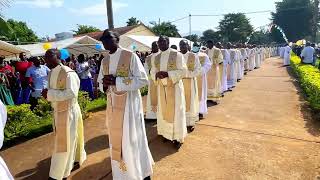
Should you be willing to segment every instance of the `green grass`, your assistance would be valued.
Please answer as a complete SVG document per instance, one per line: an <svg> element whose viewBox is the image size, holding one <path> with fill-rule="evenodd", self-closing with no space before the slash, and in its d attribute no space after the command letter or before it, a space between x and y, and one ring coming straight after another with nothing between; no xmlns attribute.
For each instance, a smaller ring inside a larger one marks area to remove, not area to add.
<svg viewBox="0 0 320 180"><path fill-rule="evenodd" d="M88 112L95 112L103 110L106 108L106 102L107 102L105 97L101 97L96 99L92 101L90 101L90 102L87 106L87 108L86 106Z"/></svg>

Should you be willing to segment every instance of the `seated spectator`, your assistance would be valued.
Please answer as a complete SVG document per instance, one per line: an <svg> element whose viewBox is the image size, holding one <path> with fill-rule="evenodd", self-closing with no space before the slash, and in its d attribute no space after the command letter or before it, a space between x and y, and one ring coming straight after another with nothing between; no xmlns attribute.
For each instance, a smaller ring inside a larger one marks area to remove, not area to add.
<svg viewBox="0 0 320 180"><path fill-rule="evenodd" d="M80 90L83 91L88 92L91 99L94 99L93 85L92 76L90 72L90 68L89 63L85 61L85 56L82 54L81 53L78 57L78 65L76 69L77 74L78 73L80 80Z"/></svg>
<svg viewBox="0 0 320 180"><path fill-rule="evenodd" d="M302 63L305 64L310 64L312 65L314 61L314 57L315 51L313 47L311 47L311 45L308 41L306 44L306 47L302 50L301 55Z"/></svg>
<svg viewBox="0 0 320 180"><path fill-rule="evenodd" d="M30 99L31 108L32 110L36 107L38 103L38 99L41 98L42 94L42 91L47 88L48 84L48 77L50 70L47 66L41 64L40 60L36 57L32 57L31 60L33 62L33 66L29 67L26 73L26 78L29 78L29 82L30 88L32 91Z"/></svg>

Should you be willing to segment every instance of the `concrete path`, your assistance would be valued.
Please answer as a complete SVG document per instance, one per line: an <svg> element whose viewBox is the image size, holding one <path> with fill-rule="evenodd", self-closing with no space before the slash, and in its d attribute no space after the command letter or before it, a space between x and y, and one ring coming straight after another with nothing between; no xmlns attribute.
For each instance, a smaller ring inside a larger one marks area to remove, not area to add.
<svg viewBox="0 0 320 180"><path fill-rule="evenodd" d="M194 132L190 133L181 149L177 152L171 143L163 143L156 133L156 125L153 121L146 124L150 148L156 163L154 167L154 179L164 180L199 179L236 179L299 179L303 180L308 179L313 180L320 179L320 120L312 115L306 104L294 79L289 76L290 70L281 66L281 61L275 57L266 61L261 68L249 73L237 86L232 92L226 94L219 105L209 108L209 113L205 120L198 123ZM5 150L0 153L5 160L16 179L44 180L48 178L48 174L50 163L50 156L52 149L52 133ZM83 167L72 172L71 180L107 180L112 179L105 122L105 111L93 114L85 123L86 150L88 154L88 158Z"/></svg>

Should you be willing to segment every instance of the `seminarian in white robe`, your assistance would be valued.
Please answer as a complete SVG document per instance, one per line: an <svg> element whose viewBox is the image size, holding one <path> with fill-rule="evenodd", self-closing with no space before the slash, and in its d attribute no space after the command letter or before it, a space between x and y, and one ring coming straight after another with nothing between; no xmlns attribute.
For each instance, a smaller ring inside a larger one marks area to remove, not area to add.
<svg viewBox="0 0 320 180"><path fill-rule="evenodd" d="M83 123L81 111L78 101L78 94L80 86L80 81L75 71L64 65L60 64L50 71L48 78L48 88L47 99L51 104L54 110L54 124L55 143L52 156L49 177L60 180L69 176L75 162L78 162L81 166L86 158L86 153L84 147L84 140Z"/></svg>
<svg viewBox="0 0 320 180"><path fill-rule="evenodd" d="M3 104L1 100L0 101L0 150L3 144L4 138L4 130L7 119L7 113L5 105ZM14 179L9 170L6 164L2 158L0 156L0 179L3 180L12 180Z"/></svg>
<svg viewBox="0 0 320 180"><path fill-rule="evenodd" d="M285 51L285 47L280 47L280 58L284 58Z"/></svg>
<svg viewBox="0 0 320 180"><path fill-rule="evenodd" d="M261 53L261 48L255 48L256 53L255 56L255 68L260 68L261 64L261 57L262 51Z"/></svg>
<svg viewBox="0 0 320 180"><path fill-rule="evenodd" d="M208 114L207 101L207 74L211 67L212 67L212 63L209 58L208 55L202 52L198 52L196 55L200 58L199 59L201 66L201 73L197 78L199 98L199 114L206 115L204 114Z"/></svg>
<svg viewBox="0 0 320 180"><path fill-rule="evenodd" d="M157 126L158 134L162 136L166 139L173 141L177 141L183 143L186 136L187 136L186 115L186 108L184 86L182 80L185 75L187 68L183 55L179 52L171 48L166 49L168 50L161 52L156 56L152 62L151 76L153 80L157 84L158 88L158 101L157 122ZM160 71L168 72L168 77L163 79L156 79L156 73Z"/></svg>
<svg viewBox="0 0 320 180"><path fill-rule="evenodd" d="M186 123L188 127L192 127L196 125L195 124L199 119L199 100L198 96L199 94L198 89L197 78L201 73L201 67L200 62L198 56L191 52L186 52L188 53L183 54L187 67L188 68L183 79L184 88L186 105Z"/></svg>
<svg viewBox="0 0 320 180"><path fill-rule="evenodd" d="M132 51L120 47L112 54L107 54L102 61L98 79L100 90L103 91L103 78L107 75L112 75L117 78L115 86L110 86L106 91L108 99L107 110L107 119L112 171L113 179L118 180L141 180L152 175L153 172L152 167L154 163L148 144L145 127L142 101L141 94L139 89L147 85L148 85L148 78L144 68L138 56Z"/></svg>
<svg viewBox="0 0 320 180"><path fill-rule="evenodd" d="M291 51L291 49L289 45L287 45L286 47L285 45L283 52L284 50L284 57L283 62L284 66L286 66L290 65Z"/></svg>
<svg viewBox="0 0 320 180"><path fill-rule="evenodd" d="M227 75L227 72L229 67L230 61L230 54L228 50L226 49L221 49L221 51L223 55L223 63L224 67L223 70L222 83L221 90L223 93L227 91L228 91Z"/></svg>
<svg viewBox="0 0 320 180"><path fill-rule="evenodd" d="M236 50L237 49L231 49L229 50L230 56L229 68L230 67L228 70L227 74L227 78L228 88L230 89L235 87L236 86L237 78L237 74L236 61L238 61L238 54Z"/></svg>
<svg viewBox="0 0 320 180"><path fill-rule="evenodd" d="M250 50L248 62L249 71L250 71L254 70L255 66L255 59L256 53L255 49L251 48Z"/></svg>
<svg viewBox="0 0 320 180"><path fill-rule="evenodd" d="M222 95L221 92L221 79L220 77L222 73L221 73L220 69L223 64L223 56L221 50L215 47L211 48L213 49L209 49L209 47L206 51L207 56L208 55L212 62L212 67L209 71L207 75L208 75L208 99L214 101L219 101Z"/></svg>
<svg viewBox="0 0 320 180"><path fill-rule="evenodd" d="M237 59L236 63L237 73L236 71L237 75L236 73L237 77L238 82L239 81L241 80L243 76L241 63L242 59L242 55L240 49L235 49L237 53Z"/></svg>
<svg viewBox="0 0 320 180"><path fill-rule="evenodd" d="M241 55L241 59L240 62L241 66L240 71L241 69L240 79L243 79L244 78L244 74L246 69L245 70L245 65L248 57L247 52L245 48L241 48L240 51Z"/></svg>
<svg viewBox="0 0 320 180"><path fill-rule="evenodd" d="M150 80L148 86L148 90L146 106L146 119L156 119L157 117L157 87L154 83L154 81ZM151 65L151 63L152 59L159 53L153 53L147 57L144 65L146 73L147 73L148 77L150 77Z"/></svg>

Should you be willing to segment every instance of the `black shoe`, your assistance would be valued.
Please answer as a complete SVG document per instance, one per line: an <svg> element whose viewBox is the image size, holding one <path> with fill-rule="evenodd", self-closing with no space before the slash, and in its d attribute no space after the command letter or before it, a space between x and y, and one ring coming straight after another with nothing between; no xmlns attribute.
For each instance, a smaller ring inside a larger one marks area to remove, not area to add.
<svg viewBox="0 0 320 180"><path fill-rule="evenodd" d="M176 141L173 141L174 144L177 150L179 150L181 148L182 144L182 143L179 142L175 140Z"/></svg>
<svg viewBox="0 0 320 180"><path fill-rule="evenodd" d="M149 176L145 178L143 179L145 180L151 180L151 177Z"/></svg>
<svg viewBox="0 0 320 180"><path fill-rule="evenodd" d="M71 172L72 172L80 168L80 166L79 162L75 162L73 166L73 168Z"/></svg>
<svg viewBox="0 0 320 180"><path fill-rule="evenodd" d="M205 119L204 118L203 114L199 114L199 120Z"/></svg>
<svg viewBox="0 0 320 180"><path fill-rule="evenodd" d="M169 140L163 137L162 138L162 142L165 143L169 141Z"/></svg>
<svg viewBox="0 0 320 180"><path fill-rule="evenodd" d="M226 95L222 94L221 97L224 97Z"/></svg>
<svg viewBox="0 0 320 180"><path fill-rule="evenodd" d="M188 133L189 133L193 132L195 128L194 126L189 126L187 127Z"/></svg>
<svg viewBox="0 0 320 180"><path fill-rule="evenodd" d="M242 80L238 79L237 82L240 82Z"/></svg>

